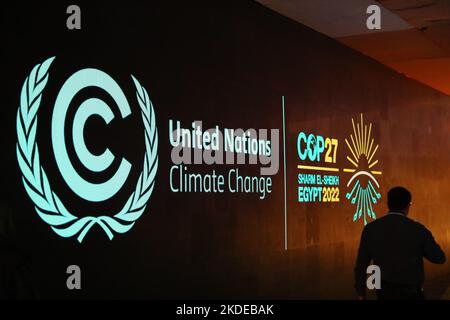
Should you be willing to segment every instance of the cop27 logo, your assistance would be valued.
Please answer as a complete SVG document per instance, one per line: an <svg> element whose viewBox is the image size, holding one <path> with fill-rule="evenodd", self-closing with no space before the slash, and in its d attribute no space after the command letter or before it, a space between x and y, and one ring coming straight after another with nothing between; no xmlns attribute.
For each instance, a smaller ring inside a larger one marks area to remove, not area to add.
<svg viewBox="0 0 450 320"><path fill-rule="evenodd" d="M40 161L39 150L36 140L39 110L43 92L49 77L48 71L54 59L53 57L34 67L24 83L20 94L20 104L17 115L17 157L25 190L33 202L37 213L59 236L67 238L78 235L77 240L81 243L90 229L97 224L104 230L110 240L114 237L113 232L124 234L131 229L136 221L144 212L154 187L158 163L157 149L159 145L153 105L146 90L135 77L131 76L136 88L136 97L140 107L144 130L145 153L143 157L143 168L134 190L119 212L107 215L78 217L65 206L52 188L43 166ZM77 71L66 80L56 97L51 124L51 139L57 166L64 180L73 192L85 200L92 202L100 202L110 199L122 188L130 173L132 166L125 158L121 159L118 169L108 181L100 183L91 183L80 176L76 171L69 157L65 140L65 124L70 102L80 90L89 87L96 87L106 91L114 100L118 106L121 117L125 118L132 113L127 99L118 84L106 73L98 69L88 68ZM108 124L114 117L112 110L106 103L97 98L90 98L81 103L76 112L73 122L72 136L75 153L83 165L92 172L101 172L109 168L115 157L108 148L100 155L94 155L87 148L83 134L85 123L93 115L99 116Z"/></svg>
<svg viewBox="0 0 450 320"><path fill-rule="evenodd" d="M376 177L383 174L377 168L379 164L376 154L379 147L372 135L372 122L368 125L364 123L363 113L360 116L360 122L355 125L355 120L352 118L353 133L345 140L349 153L346 157L352 168L345 168L344 172L353 174L347 182L347 187L350 191L346 193L346 197L352 205L356 206L353 218L353 222L363 217L364 225L367 225L367 217L375 220L376 218L374 207L380 199L381 195L379 191L380 185Z"/></svg>

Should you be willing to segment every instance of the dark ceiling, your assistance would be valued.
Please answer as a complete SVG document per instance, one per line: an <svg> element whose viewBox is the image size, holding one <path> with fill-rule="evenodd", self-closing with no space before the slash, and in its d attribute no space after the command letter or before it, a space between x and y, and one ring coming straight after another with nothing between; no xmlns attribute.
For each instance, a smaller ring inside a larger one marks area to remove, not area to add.
<svg viewBox="0 0 450 320"><path fill-rule="evenodd" d="M259 2L274 10L333 38L347 45L409 77L413 78L446 94L450 95L450 0L381 0L377 1L359 0L259 0ZM373 3L381 7L381 30L367 30L366 25L366 8Z"/></svg>

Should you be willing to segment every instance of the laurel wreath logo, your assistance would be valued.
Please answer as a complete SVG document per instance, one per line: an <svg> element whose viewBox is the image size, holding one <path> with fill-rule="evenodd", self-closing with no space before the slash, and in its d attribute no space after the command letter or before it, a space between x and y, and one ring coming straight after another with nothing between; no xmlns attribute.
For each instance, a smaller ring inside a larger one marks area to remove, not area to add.
<svg viewBox="0 0 450 320"><path fill-rule="evenodd" d="M77 240L81 243L90 229L97 223L104 230L110 240L114 238L113 231L121 234L130 230L145 210L155 184L155 180L158 164L158 138L153 105L146 90L132 74L131 76L136 88L136 95L141 111L145 135L145 150L143 169L138 179L135 190L130 196L121 210L113 216L90 216L79 218L68 211L50 185L49 181L40 161L38 146L36 140L36 133L38 118L37 114L40 106L43 91L48 81L48 70L55 57L51 57L42 63L35 66L25 81L21 90L20 103L17 115L17 131L18 139L16 150L19 166L22 173L22 179L26 192L34 203L36 211L43 221L50 225L54 232L60 236L67 238L72 237L78 234Z"/></svg>

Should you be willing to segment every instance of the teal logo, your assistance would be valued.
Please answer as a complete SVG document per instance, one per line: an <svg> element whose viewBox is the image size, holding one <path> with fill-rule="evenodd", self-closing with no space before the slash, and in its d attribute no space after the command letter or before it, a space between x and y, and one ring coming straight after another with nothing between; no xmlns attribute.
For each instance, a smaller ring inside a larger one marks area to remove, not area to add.
<svg viewBox="0 0 450 320"><path fill-rule="evenodd" d="M157 150L158 146L158 138L153 105L146 90L135 77L131 76L136 88L136 97L140 107L144 130L145 151L142 169L134 190L119 212L106 215L78 217L67 209L51 186L43 166L40 161L39 150L36 140L38 121L38 114L43 92L49 77L48 71L54 59L53 57L34 67L24 83L21 91L20 104L17 115L17 157L25 190L34 204L36 212L59 236L67 238L76 236L80 244L90 229L97 224L104 230L110 240L114 237L113 232L122 233L129 231L145 210L153 190L158 164ZM130 106L126 97L119 85L106 73L98 69L88 68L77 71L65 81L56 98L51 121L51 133L53 150L59 172L72 191L84 200L91 202L101 202L112 198L124 185L133 166L126 158L121 158L119 167L108 181L100 183L92 183L79 176L73 165L67 149L65 136L66 118L70 103L80 90L90 87L97 87L107 92L117 105L121 118L125 118L131 114ZM100 155L92 154L86 146L84 134L84 128L88 119L93 116L101 117L107 126L115 117L110 107L103 101L97 98L91 98L84 101L76 110L72 126L72 140L76 155L85 168L95 173L103 172L111 166L116 157L108 148Z"/></svg>
<svg viewBox="0 0 450 320"><path fill-rule="evenodd" d="M349 192L346 193L346 198L356 207L353 217L353 221L360 220L363 216L364 225L367 225L369 218L375 220L376 218L375 207L381 198L381 194L379 193L380 185L376 177L382 175L382 171L378 169L380 165L376 154L379 147L372 135L372 122L368 125L364 122L363 114L360 115L360 122L355 125L355 121L352 117L352 122L353 132L348 139L345 139L349 152L347 159L352 166L344 169L344 172L353 174L348 181L347 186Z"/></svg>

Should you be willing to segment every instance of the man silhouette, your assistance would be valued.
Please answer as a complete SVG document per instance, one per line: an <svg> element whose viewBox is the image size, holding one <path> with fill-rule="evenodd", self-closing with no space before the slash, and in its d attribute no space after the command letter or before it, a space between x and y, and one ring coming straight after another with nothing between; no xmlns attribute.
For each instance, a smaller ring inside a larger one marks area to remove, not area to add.
<svg viewBox="0 0 450 320"><path fill-rule="evenodd" d="M411 193L403 187L394 187L388 193L388 203L389 213L385 216L370 223L363 229L355 269L355 286L359 299L365 299L366 287L366 270L372 259L374 264L380 267L381 275L381 289L377 290L377 296L379 300L405 299L424 299L422 286L425 278L423 261L424 257L433 263L443 264L446 259L444 253L434 239L431 232L421 224L412 220L407 217L412 199Z"/></svg>

